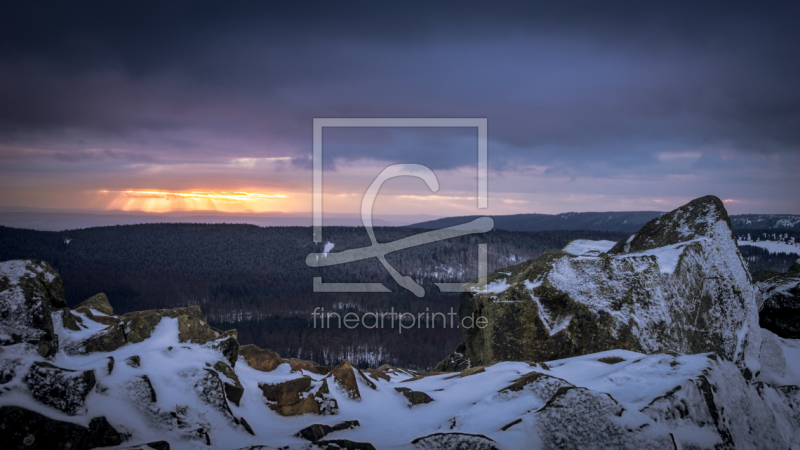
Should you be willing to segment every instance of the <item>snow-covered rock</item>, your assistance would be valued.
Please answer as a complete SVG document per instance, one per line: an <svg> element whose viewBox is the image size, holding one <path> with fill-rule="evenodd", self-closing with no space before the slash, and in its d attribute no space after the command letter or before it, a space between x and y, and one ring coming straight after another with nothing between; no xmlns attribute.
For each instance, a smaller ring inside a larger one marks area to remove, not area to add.
<svg viewBox="0 0 800 450"><path fill-rule="evenodd" d="M785 273L766 270L756 272L753 276L755 284L761 292L762 296L759 303L760 326L773 332L781 337L795 339L800 338L800 270L795 271L791 270Z"/></svg>
<svg viewBox="0 0 800 450"><path fill-rule="evenodd" d="M27 343L35 346L41 356L53 356L58 348L58 341L54 331L51 313L52 309L66 306L61 279L48 263L35 260L14 260L0 263L0 345L11 345L19 343Z"/></svg>
<svg viewBox="0 0 800 450"><path fill-rule="evenodd" d="M483 365L501 361L545 361L617 348L649 353L661 350L670 350L690 354L714 352L734 362L748 378L759 371L758 353L760 346L757 306L758 290L754 287L738 248L725 208L719 198L708 196L693 201L648 223L638 232L608 248L608 242L592 246L584 242L572 242L565 251L551 251L534 260L491 274L485 290L462 294L459 310L460 319L487 317L488 327L463 328L468 354L473 365Z"/></svg>
<svg viewBox="0 0 800 450"><path fill-rule="evenodd" d="M625 350L614 350L539 363L505 362L470 368L459 373L425 374L386 366L362 371L345 362L332 368L292 359L276 361L273 353L249 346L232 367L222 349L206 343L181 340L180 313L165 312L147 339L106 352L69 353L62 349L48 362L26 343L4 346L0 355L0 441L23 449L26 442L35 442L41 448L57 448L69 442L73 449L109 445L119 448L148 448L145 443L176 449L311 448L414 448L421 449L474 448L494 449L539 448L800 448L800 341L779 338L766 330L761 345L762 371L749 382L735 364L713 353L686 355L670 352L649 355ZM51 313L64 342L73 343L107 327L83 314L80 332L61 327L61 310ZM238 398L232 398L229 387L238 389ZM46 394L54 385L61 394Z"/></svg>

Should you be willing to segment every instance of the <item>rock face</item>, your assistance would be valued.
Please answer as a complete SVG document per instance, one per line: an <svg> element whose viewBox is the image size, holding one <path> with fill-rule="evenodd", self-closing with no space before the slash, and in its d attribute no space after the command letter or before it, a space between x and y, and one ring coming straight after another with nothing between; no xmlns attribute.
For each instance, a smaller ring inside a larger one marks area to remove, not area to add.
<svg viewBox="0 0 800 450"><path fill-rule="evenodd" d="M795 339L800 339L800 271L790 271L786 273L770 271L758 271L753 276L754 282L763 295L759 315L760 326L784 338Z"/></svg>
<svg viewBox="0 0 800 450"><path fill-rule="evenodd" d="M65 307L62 283L58 273L45 262L34 260L15 260L0 263L0 345L12 345L18 343L33 344L41 356L53 356L58 348L58 340L54 331L51 313L52 309Z"/></svg>
<svg viewBox="0 0 800 450"><path fill-rule="evenodd" d="M552 250L536 259L490 275L486 290L462 294L459 309L460 320L487 317L489 326L463 328L467 350L473 365L484 365L499 361L545 361L613 349L626 349L648 353L666 349L687 353L715 352L735 362L748 377L759 370L758 353L760 342L757 320L757 291L754 287L738 249L725 208L719 198L708 196L693 201L646 224L640 231L621 241L604 253L573 254Z"/></svg>

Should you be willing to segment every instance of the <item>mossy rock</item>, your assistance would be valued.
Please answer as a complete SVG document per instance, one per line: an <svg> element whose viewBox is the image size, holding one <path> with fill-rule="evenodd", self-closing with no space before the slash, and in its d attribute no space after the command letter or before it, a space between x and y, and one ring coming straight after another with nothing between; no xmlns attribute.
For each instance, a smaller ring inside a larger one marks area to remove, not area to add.
<svg viewBox="0 0 800 450"><path fill-rule="evenodd" d="M403 387L396 387L395 390L403 394L403 396L407 399L409 403L409 407L422 404L426 404L435 401L427 393L419 391L414 391L409 388Z"/></svg>
<svg viewBox="0 0 800 450"><path fill-rule="evenodd" d="M258 384L265 399L273 403L268 406L282 416L294 416L306 414L320 414L320 406L312 393L308 393L311 387L312 379L304 377L275 384Z"/></svg>
<svg viewBox="0 0 800 450"><path fill-rule="evenodd" d="M731 239L736 240L729 217L722 201L717 196L705 196L693 200L687 204L647 223L636 233L616 244L608 253L610 255L626 253L635 253L684 242L709 233L711 227L716 220L724 220L731 231ZM706 220L700 217L704 214L714 215L713 220Z"/></svg>
<svg viewBox="0 0 800 450"><path fill-rule="evenodd" d="M800 273L800 258L796 260L789 269L788 272L793 273Z"/></svg>
<svg viewBox="0 0 800 450"><path fill-rule="evenodd" d="M97 311L108 316L115 316L114 311L109 302L107 296L103 293L99 293L80 303L77 307L81 307L81 306L96 310Z"/></svg>
<svg viewBox="0 0 800 450"><path fill-rule="evenodd" d="M124 317L124 325L128 342L133 343L139 343L150 337L155 328L160 322L163 316L157 313L153 313L145 316L128 317Z"/></svg>
<svg viewBox="0 0 800 450"><path fill-rule="evenodd" d="M206 323L204 319L199 319L195 317L186 315L178 316L179 336L179 342L206 342L216 338L217 336L216 332Z"/></svg>
<svg viewBox="0 0 800 450"><path fill-rule="evenodd" d="M122 436L108 422L104 417L96 417L90 420L88 428L69 422L56 420L18 406L1 406L0 411L0 439L3 448L18 449L69 450L116 446L122 444Z"/></svg>
<svg viewBox="0 0 800 450"><path fill-rule="evenodd" d="M127 343L123 328L119 325L112 325L80 342L65 348L65 352L70 355L94 353L97 352L111 352L123 346Z"/></svg>
<svg viewBox="0 0 800 450"><path fill-rule="evenodd" d="M243 357L248 365L253 369L264 372L270 372L276 369L279 365L283 363L283 359L275 352L267 349L262 349L254 345L250 344L239 347L239 355Z"/></svg>

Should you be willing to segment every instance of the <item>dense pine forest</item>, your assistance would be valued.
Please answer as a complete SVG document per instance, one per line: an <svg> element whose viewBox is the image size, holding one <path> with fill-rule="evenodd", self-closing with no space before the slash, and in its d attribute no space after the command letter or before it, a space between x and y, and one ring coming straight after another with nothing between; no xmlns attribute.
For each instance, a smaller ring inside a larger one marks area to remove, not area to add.
<svg viewBox="0 0 800 450"><path fill-rule="evenodd" d="M0 227L0 260L32 258L48 261L62 276L69 306L74 305L96 293L105 292L118 312L199 304L212 324L222 329L237 328L242 343L254 343L282 354L332 364L346 358L361 366L375 366L383 363L428 370L461 343L461 331L434 322L432 328L405 329L400 335L397 328L322 329L313 322L311 313L317 307L339 314L373 312L446 313L457 307L457 294L441 294L433 283L469 281L477 276L477 251L479 242L488 244L490 272L536 257L546 250L562 248L572 239L620 240L627 235L621 232L568 230L529 232L495 231L438 242L389 254L386 259L403 275L411 276L426 289L426 296L420 299L397 285L376 259L323 268L309 268L305 263L307 254L322 252L325 242L334 244L333 252L370 245L363 227L324 227L322 244L314 244L310 227L262 227L238 224L149 224L90 228L60 232L47 232ZM312 278L321 276L324 282L382 282L392 293L312 293ZM742 247L752 271L763 268L786 270L796 256L770 255L767 251L752 247ZM419 229L392 227L376 227L378 242L388 242L420 233Z"/></svg>

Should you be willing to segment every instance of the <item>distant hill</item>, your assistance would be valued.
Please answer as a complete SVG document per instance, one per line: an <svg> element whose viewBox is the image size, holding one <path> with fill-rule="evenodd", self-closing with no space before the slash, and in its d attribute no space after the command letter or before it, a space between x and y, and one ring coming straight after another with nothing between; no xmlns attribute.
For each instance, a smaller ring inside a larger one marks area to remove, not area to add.
<svg viewBox="0 0 800 450"><path fill-rule="evenodd" d="M663 212L649 211L637 211L635 212L573 212L554 215L544 214L523 214L491 216L495 222L495 229L514 231L576 230L590 230L624 232L634 232L639 230L643 225L651 220L664 214ZM468 222L482 216L463 216L459 217L450 217L418 223L408 226L414 228L424 228L429 229L447 227Z"/></svg>
<svg viewBox="0 0 800 450"><path fill-rule="evenodd" d="M491 216L495 222L494 229L512 231L579 230L591 230L632 233L639 230L645 223L664 214L663 212L649 211L634 211L632 212L573 212L554 215L544 214L524 214ZM748 214L744 215L730 215L734 230L761 230L800 231L800 215L778 214ZM472 216L449 217L417 223L407 227L430 229L447 227L465 223L480 217L476 215Z"/></svg>

